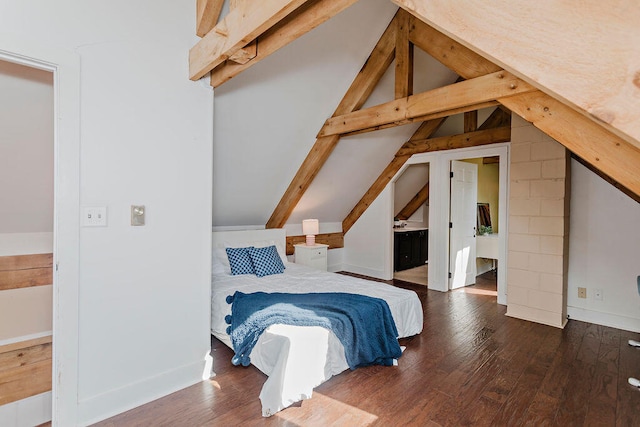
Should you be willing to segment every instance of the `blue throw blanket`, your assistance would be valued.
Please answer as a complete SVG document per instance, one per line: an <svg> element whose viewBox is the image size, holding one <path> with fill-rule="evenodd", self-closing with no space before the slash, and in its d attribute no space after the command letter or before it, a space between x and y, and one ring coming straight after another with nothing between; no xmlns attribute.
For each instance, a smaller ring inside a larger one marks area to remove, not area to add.
<svg viewBox="0 0 640 427"><path fill-rule="evenodd" d="M248 366L250 362L249 355L264 330L272 324L281 324L307 326L320 326L332 331L343 344L347 363L351 369L375 364L389 366L402 354L397 339L397 329L386 301L378 298L346 293L320 293L298 294L260 292L247 294L238 291L227 297L227 302L232 304L232 314L224 319L231 325L227 328L235 353L231 363L238 365Z"/></svg>

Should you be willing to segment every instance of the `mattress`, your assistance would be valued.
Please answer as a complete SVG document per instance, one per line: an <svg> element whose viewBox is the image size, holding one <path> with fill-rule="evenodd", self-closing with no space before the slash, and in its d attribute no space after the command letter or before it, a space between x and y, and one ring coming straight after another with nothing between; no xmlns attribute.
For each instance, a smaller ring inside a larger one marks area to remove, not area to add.
<svg viewBox="0 0 640 427"><path fill-rule="evenodd" d="M348 368L342 345L333 333L320 327L307 327L284 325L273 325L264 332L250 355L251 363L268 376L260 395L263 416L270 416L298 401L311 398L313 388ZM226 331L225 315L231 314L231 305L226 302L226 297L237 291L248 293L260 291L293 293L334 292L354 293L384 299L389 306L400 337L407 337L421 333L423 324L423 312L421 304L415 292L394 287L386 284L318 270L288 262L284 273L259 278L254 275L233 275L220 271L212 276L211 333L232 349L231 341Z"/></svg>

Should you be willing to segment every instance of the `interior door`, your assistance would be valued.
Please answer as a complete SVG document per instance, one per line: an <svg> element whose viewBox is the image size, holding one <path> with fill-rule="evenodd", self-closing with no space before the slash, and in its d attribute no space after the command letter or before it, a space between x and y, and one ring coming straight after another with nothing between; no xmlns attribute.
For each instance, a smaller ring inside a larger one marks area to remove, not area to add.
<svg viewBox="0 0 640 427"><path fill-rule="evenodd" d="M451 198L450 221L450 250L449 269L450 273L449 288L453 289L474 284L476 279L476 220L477 198L477 164L458 161L451 161Z"/></svg>

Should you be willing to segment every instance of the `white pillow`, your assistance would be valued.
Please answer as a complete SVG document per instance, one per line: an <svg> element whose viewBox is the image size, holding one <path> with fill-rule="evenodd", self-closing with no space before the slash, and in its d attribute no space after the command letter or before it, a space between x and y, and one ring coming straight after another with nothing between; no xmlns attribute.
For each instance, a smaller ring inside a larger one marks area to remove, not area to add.
<svg viewBox="0 0 640 427"><path fill-rule="evenodd" d="M226 274L231 275L231 271L229 261L225 249L224 245L219 245L212 248L212 275Z"/></svg>

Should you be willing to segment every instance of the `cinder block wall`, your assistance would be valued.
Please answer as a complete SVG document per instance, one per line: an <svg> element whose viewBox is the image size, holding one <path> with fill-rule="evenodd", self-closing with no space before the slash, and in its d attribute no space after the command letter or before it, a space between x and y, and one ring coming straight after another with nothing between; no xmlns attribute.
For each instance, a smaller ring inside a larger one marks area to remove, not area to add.
<svg viewBox="0 0 640 427"><path fill-rule="evenodd" d="M510 170L507 284L507 315L514 317L563 328L566 322L567 279L568 263L570 177L570 153L560 144L517 115L513 113Z"/></svg>

